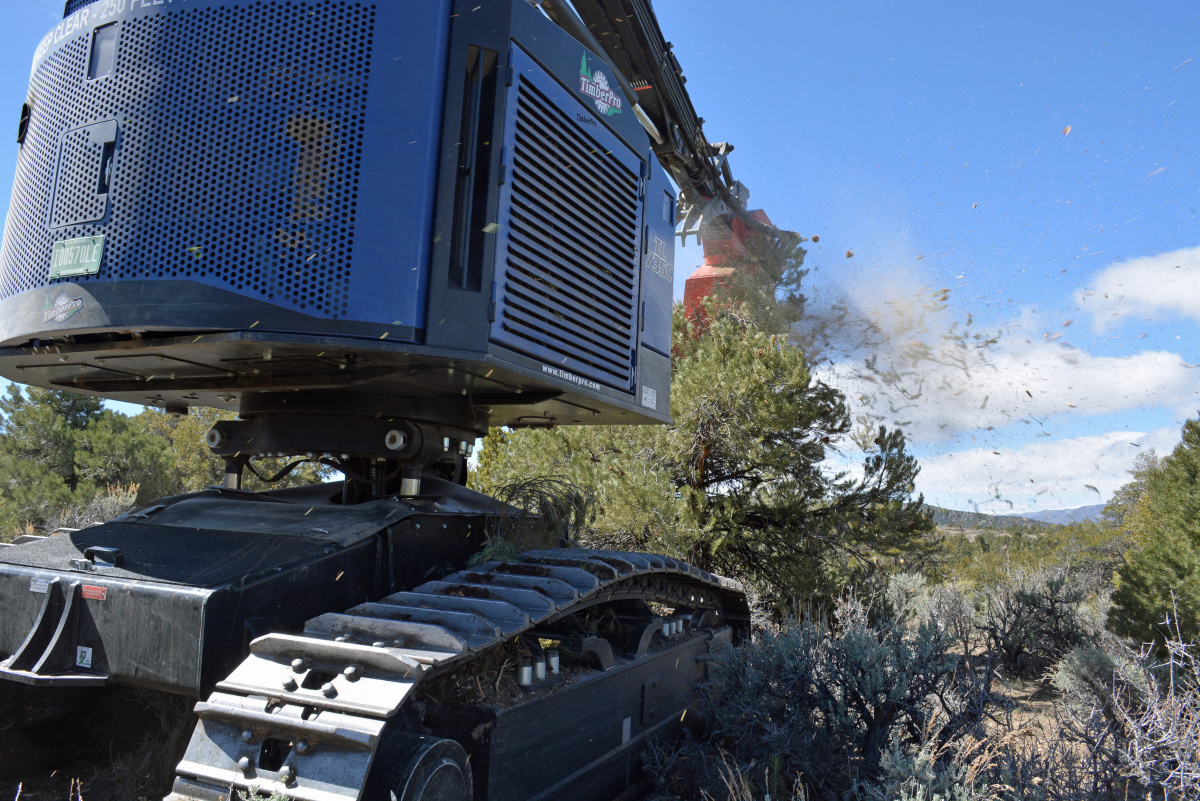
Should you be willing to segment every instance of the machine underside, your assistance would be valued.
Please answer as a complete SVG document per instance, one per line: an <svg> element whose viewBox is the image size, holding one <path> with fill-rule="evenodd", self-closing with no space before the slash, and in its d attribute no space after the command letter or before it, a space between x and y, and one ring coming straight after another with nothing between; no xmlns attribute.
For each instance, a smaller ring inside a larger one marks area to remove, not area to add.
<svg viewBox="0 0 1200 801"><path fill-rule="evenodd" d="M227 488L170 498L105 523L44 538L27 537L0 549L0 590L8 613L0 623L1 670L9 731L35 724L37 714L67 716L105 687L141 688L196 697L199 722L179 766L172 799L227 799L231 788L277 790L304 801L373 799L458 799L611 798L637 778L637 763L648 738L677 726L714 645L739 638L749 619L739 585L665 557L553 547L527 549L515 561L465 566L503 510L495 501L428 473L416 494L342 504L345 488L337 483L258 494ZM23 765L8 763L6 777L18 781Z"/></svg>

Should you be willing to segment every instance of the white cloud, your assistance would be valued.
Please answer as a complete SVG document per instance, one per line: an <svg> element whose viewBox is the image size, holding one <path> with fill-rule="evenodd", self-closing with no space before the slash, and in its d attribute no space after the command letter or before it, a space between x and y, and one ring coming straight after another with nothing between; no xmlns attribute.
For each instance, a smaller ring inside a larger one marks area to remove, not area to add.
<svg viewBox="0 0 1200 801"><path fill-rule="evenodd" d="M1002 427L1023 420L1037 426L1056 415L1102 415L1150 406L1164 406L1173 410L1192 411L1200 401L1200 370L1187 367L1180 355L1163 351L1148 351L1125 357L1097 357L1075 347L1006 337L986 357L978 356L975 364L959 365L930 360L911 361L881 375L846 361L825 370L822 377L879 417L902 426L913 442L942 442L962 431ZM901 370L909 371L902 379L890 379ZM895 354L883 354L877 364L884 363Z"/></svg>
<svg viewBox="0 0 1200 801"><path fill-rule="evenodd" d="M1075 293L1075 302L1081 309L1091 313L1095 331L1108 330L1130 317L1153 319L1164 312L1172 312L1200 320L1200 246L1115 263L1097 273L1085 288Z"/></svg>
<svg viewBox="0 0 1200 801"><path fill-rule="evenodd" d="M902 271L890 271L831 290L808 304L813 313L803 330L820 365L818 376L841 390L860 409L883 421L902 426L912 442L943 442L964 431L1004 427L1019 421L1039 426L1055 415L1102 415L1150 406L1165 407L1176 413L1192 413L1200 402L1200 369L1189 367L1180 355L1167 351L1145 351L1122 357L1095 356L1061 339L1072 330L1059 316L1050 324L1030 309L998 331L982 332L969 320L956 320L944 300L949 290L924 287Z"/></svg>
<svg viewBox="0 0 1200 801"><path fill-rule="evenodd" d="M919 486L931 504L1003 513L1078 506L1105 501L1124 483L1136 453L1150 446L1167 452L1179 438L1176 429L1055 440L1055 427L1068 420L1159 408L1179 417L1193 416L1200 405L1200 368L1190 366L1180 353L1154 349L1117 356L1098 356L1069 343L1071 335L1088 326L1068 318L1093 316L1100 328L1127 316L1148 317L1168 311L1200 319L1200 247L1114 264L1099 272L1074 299L1084 314L1047 317L1028 307L995 330L983 333L970 317L957 318L948 300L959 287L954 283L938 289L923 283L915 269L873 267L842 276L842 285L814 287L800 334L817 365L816 375L844 392L852 405L885 423L901 425L914 446L949 442L967 432L984 441L1027 441L1021 447L972 449L923 459Z"/></svg>
<svg viewBox="0 0 1200 801"><path fill-rule="evenodd" d="M1103 435L1029 443L1017 448L980 448L944 454L921 460L921 471L917 484L928 503L949 508L972 509L992 513L1021 513L1039 509L1064 508L1107 502L1118 488L1127 482L1137 453L1152 448L1165 455L1178 443L1178 428L1162 428L1151 432L1111 432Z"/></svg>

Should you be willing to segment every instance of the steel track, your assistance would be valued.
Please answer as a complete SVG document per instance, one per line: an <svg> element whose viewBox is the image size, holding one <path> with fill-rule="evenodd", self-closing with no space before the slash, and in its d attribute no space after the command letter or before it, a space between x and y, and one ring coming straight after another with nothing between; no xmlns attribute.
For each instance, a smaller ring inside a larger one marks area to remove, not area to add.
<svg viewBox="0 0 1200 801"><path fill-rule="evenodd" d="M228 799L237 790L279 791L298 801L358 801L365 785L373 757L389 719L397 715L421 681L453 669L519 635L546 628L587 608L623 600L658 602L684 611L690 627L746 626L748 615L742 585L670 558L646 554L573 549L525 552L513 563L487 563L340 613L325 614L307 621L302 635L270 634L253 641L250 655L196 709L199 720L167 801ZM274 743L291 746L279 765L269 756Z"/></svg>

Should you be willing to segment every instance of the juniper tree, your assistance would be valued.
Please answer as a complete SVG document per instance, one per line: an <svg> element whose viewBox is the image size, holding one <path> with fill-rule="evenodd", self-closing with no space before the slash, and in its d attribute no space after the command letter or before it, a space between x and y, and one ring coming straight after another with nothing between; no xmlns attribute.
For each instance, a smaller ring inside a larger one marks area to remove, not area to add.
<svg viewBox="0 0 1200 801"><path fill-rule="evenodd" d="M765 332L740 315L715 309L700 331L676 309L671 407L674 423L666 426L569 427L547 430L495 431L485 440L474 482L485 490L537 475L563 475L593 495L598 513L584 541L590 545L667 553L703 568L745 579L783 603L817 595L829 598L842 586L872 574L880 565L928 548L924 535L933 527L911 495L919 466L906 451L903 433L880 427L856 476L825 463L834 454L847 464L840 451L851 423L844 397L838 390L813 377L802 351L779 336Z"/></svg>
<svg viewBox="0 0 1200 801"><path fill-rule="evenodd" d="M0 517L4 518L6 536L16 526L28 524L37 528L69 507L83 506L108 488L147 485L147 495L153 478L166 470L169 462L158 441L128 417L103 407L98 398L32 387L23 390L12 384L0 402Z"/></svg>

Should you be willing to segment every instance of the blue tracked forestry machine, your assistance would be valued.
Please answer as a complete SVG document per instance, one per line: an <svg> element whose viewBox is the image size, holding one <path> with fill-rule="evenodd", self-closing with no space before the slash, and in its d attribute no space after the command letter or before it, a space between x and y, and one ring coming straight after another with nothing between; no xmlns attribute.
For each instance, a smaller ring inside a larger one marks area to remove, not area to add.
<svg viewBox="0 0 1200 801"><path fill-rule="evenodd" d="M749 617L740 586L664 556L559 548L526 551L516 561L467 567L499 505L464 486L466 453L489 426L659 424L669 421L672 256L679 208L685 236L730 213L745 217L746 190L729 174L728 146L707 143L648 0L67 0L63 20L37 44L18 129L19 158L0 260L0 374L14 381L185 413L196 405L238 412L208 432L207 446L226 463L225 485L161 500L102 524L0 546L0 709L10 733L99 693L135 688L195 698L197 720L168 798L219 800L252 787L306 801L612 798L632 781L647 738L676 724L714 643L742 637ZM254 494L241 489L241 474L263 456L319 460L343 472L344 482ZM515 648L521 694L503 701L437 692ZM563 679L569 663L593 667Z"/></svg>

